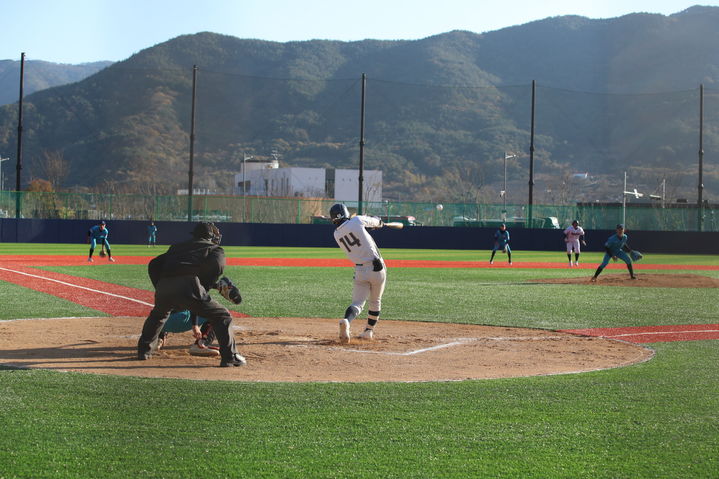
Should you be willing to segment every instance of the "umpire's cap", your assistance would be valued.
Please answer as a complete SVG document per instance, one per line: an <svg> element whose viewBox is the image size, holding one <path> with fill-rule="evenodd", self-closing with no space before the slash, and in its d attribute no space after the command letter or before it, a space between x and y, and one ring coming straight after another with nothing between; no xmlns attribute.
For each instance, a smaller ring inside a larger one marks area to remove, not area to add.
<svg viewBox="0 0 719 479"><path fill-rule="evenodd" d="M191 233L195 239L208 239L216 244L220 244L221 238L221 234L218 228L213 223L209 222L201 222L196 225Z"/></svg>

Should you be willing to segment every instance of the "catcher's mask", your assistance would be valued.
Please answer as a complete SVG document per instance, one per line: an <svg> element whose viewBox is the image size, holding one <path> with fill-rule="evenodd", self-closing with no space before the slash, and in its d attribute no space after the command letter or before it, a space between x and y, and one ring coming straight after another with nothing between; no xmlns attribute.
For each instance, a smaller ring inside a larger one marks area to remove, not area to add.
<svg viewBox="0 0 719 479"><path fill-rule="evenodd" d="M218 228L213 223L209 222L199 222L195 227L192 232L193 237L197 239L208 239L219 246L222 236Z"/></svg>
<svg viewBox="0 0 719 479"><path fill-rule="evenodd" d="M347 208L344 204L339 203L333 205L330 209L330 217L333 224L340 224L350 218L349 212Z"/></svg>

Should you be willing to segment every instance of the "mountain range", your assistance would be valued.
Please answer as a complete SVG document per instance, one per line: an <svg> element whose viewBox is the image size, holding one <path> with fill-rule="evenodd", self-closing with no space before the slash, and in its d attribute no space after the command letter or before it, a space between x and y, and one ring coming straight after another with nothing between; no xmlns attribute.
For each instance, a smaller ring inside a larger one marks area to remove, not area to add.
<svg viewBox="0 0 719 479"><path fill-rule="evenodd" d="M79 81L94 74L113 63L109 61L103 61L78 64L61 64L38 60L25 60L24 94L29 95L35 92L49 88ZM0 105L10 104L18 101L20 84L19 80L21 64L20 60L0 60Z"/></svg>
<svg viewBox="0 0 719 479"><path fill-rule="evenodd" d="M283 43L237 38L208 32L177 37L113 64L77 82L35 92L24 99L23 149L24 153L23 185L36 178L49 179L57 190L168 193L187 187L193 123L192 161L194 186L230 194L243 157L263 158L278 154L283 165L334 168L357 167L362 133L364 168L383 170L385 196L392 199L427 201L497 201L500 189L507 189L506 202L526 201L530 152L534 164L535 202L562 203L620 199L624 170L633 186L649 193L665 185L668 198L696 198L698 172L700 84L704 85L703 169L706 199L719 199L719 7L695 7L669 16L639 13L612 19L595 20L574 16L556 17L482 34L454 31L419 40L346 42L322 40ZM0 155L14 159L17 129L17 103L0 107Z"/></svg>

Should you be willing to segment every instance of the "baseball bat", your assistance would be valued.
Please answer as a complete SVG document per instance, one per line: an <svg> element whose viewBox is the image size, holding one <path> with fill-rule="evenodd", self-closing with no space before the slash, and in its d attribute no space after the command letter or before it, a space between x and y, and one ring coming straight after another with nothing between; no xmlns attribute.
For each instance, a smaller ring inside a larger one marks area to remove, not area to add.
<svg viewBox="0 0 719 479"><path fill-rule="evenodd" d="M386 225L384 226L394 229L403 229L404 225L403 223L399 222L388 222L383 224Z"/></svg>

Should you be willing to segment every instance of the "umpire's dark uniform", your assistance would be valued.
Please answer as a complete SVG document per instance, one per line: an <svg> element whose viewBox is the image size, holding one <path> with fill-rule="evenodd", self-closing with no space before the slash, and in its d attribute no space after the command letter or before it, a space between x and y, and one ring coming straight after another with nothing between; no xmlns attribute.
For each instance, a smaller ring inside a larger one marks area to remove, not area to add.
<svg viewBox="0 0 719 479"><path fill-rule="evenodd" d="M220 348L221 366L238 366L244 364L245 360L237 351L232 328L232 318L227 308L209 296L208 291L216 284L224 269L225 263L224 249L219 246L220 236L219 231L213 223L199 223L192 232L194 239L171 246L167 252L153 259L148 266L148 271L155 288L155 305L145 322L138 344L138 359L142 360L149 359L157 346L159 335L172 310L188 310L206 319L213 326Z"/></svg>

